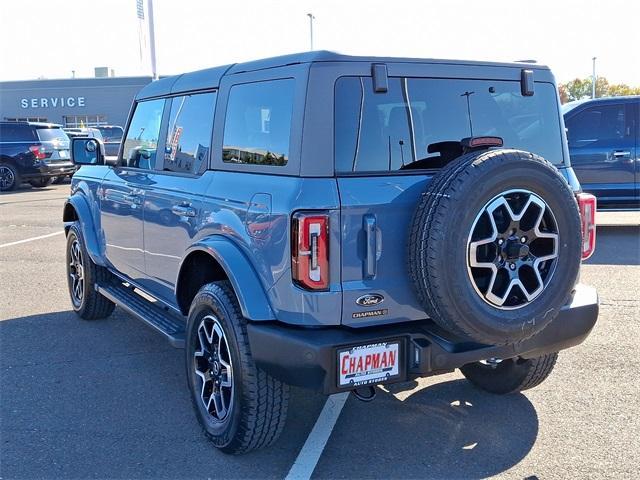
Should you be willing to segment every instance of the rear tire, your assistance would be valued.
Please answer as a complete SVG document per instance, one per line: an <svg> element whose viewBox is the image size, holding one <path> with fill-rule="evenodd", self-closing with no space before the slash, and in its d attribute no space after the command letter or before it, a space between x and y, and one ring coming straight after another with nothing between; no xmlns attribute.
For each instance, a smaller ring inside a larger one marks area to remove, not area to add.
<svg viewBox="0 0 640 480"><path fill-rule="evenodd" d="M103 267L96 265L91 259L85 247L80 229L77 223L70 226L67 236L66 266L68 285L71 301L74 310L82 319L89 320L106 318L114 311L115 304L96 291L96 284L105 284L111 280L111 273Z"/></svg>
<svg viewBox="0 0 640 480"><path fill-rule="evenodd" d="M257 367L252 359L245 320L242 316L238 302L229 282L223 281L204 285L193 300L189 313L186 336L186 364L188 383L196 416L206 435L216 447L226 453L238 454L271 445L278 439L285 425L289 395L289 386L272 377Z"/></svg>
<svg viewBox="0 0 640 480"><path fill-rule="evenodd" d="M34 179L29 181L29 182L33 187L38 188L42 188L47 186L51 184L53 179L50 177L42 177L40 178Z"/></svg>
<svg viewBox="0 0 640 480"><path fill-rule="evenodd" d="M19 174L14 166L9 164L0 164L0 191L11 191L16 189L21 183Z"/></svg>
<svg viewBox="0 0 640 480"><path fill-rule="evenodd" d="M507 394L520 392L535 387L544 381L551 373L556 363L558 356L558 352L530 359L517 358L504 360L494 366L478 362L463 366L460 370L467 379L477 387L488 392L498 394Z"/></svg>

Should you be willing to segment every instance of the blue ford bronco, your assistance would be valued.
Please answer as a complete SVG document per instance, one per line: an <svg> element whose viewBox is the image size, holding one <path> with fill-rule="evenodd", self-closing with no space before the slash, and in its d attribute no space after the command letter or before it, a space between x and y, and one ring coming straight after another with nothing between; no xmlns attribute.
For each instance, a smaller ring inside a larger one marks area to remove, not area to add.
<svg viewBox="0 0 640 480"><path fill-rule="evenodd" d="M174 346L185 348L186 373L195 413L207 436L224 452L240 453L274 443L285 425L290 384L330 394L349 390L362 400L375 396L375 386L459 370L477 387L501 395L534 387L549 375L560 351L583 342L599 315L596 291L577 282L581 263L595 249L595 198L582 192L571 167L556 87L550 69L539 65L347 56L321 51L219 67L162 79L143 88L134 100L117 158L107 157L98 138L73 138L72 159L79 166L63 214L67 236L67 279L73 308L83 320L107 318L116 305L165 335Z"/></svg>

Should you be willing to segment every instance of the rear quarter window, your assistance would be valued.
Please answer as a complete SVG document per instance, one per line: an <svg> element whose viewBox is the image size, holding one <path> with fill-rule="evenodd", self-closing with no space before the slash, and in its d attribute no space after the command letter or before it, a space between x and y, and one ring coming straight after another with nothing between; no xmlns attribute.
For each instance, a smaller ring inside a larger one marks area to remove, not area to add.
<svg viewBox="0 0 640 480"><path fill-rule="evenodd" d="M295 81L291 78L236 85L230 89L224 130L223 149L223 162L230 163L283 166L288 162Z"/></svg>
<svg viewBox="0 0 640 480"><path fill-rule="evenodd" d="M35 134L34 130L31 126L24 124L17 124L6 123L4 124L0 124L0 142L28 142L37 141L38 139Z"/></svg>
<svg viewBox="0 0 640 480"><path fill-rule="evenodd" d="M471 136L498 136L503 138L505 147L525 150L539 155L556 164L563 163L563 150L556 91L552 84L536 83L535 95L525 97L520 94L520 82L502 81L410 78L390 78L388 92L374 93L371 77L343 77L337 80L335 90L335 155L336 171L340 173L392 171L408 168L413 162L420 161L421 168L439 168L442 164L440 153L428 153L429 146L441 142L458 141Z"/></svg>

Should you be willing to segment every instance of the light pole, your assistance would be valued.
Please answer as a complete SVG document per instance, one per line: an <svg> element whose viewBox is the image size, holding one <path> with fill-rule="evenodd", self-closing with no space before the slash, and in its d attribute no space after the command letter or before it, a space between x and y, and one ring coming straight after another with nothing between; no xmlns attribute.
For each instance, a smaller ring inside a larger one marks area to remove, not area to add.
<svg viewBox="0 0 640 480"><path fill-rule="evenodd" d="M313 14L311 13L307 13L308 18L309 16L310 28L310 49L312 52L314 48L313 43L313 21L315 18Z"/></svg>
<svg viewBox="0 0 640 480"><path fill-rule="evenodd" d="M596 83L597 79L596 74L596 61L597 57L593 57L592 59L593 63L592 78L592 99L596 98Z"/></svg>
<svg viewBox="0 0 640 480"><path fill-rule="evenodd" d="M156 56L155 33L154 28L153 5L153 0L148 0L148 12L149 32L150 48L151 64L152 76L153 80L158 80L157 70L156 63Z"/></svg>

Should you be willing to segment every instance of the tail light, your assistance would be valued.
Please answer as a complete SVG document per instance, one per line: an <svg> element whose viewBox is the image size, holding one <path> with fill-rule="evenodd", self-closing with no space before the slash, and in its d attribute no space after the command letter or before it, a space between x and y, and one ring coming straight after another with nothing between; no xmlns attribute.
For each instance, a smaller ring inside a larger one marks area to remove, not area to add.
<svg viewBox="0 0 640 480"><path fill-rule="evenodd" d="M326 290L329 286L329 237L328 233L329 223L329 215L315 212L301 212L294 214L292 221L292 270L293 280L301 287L311 290Z"/></svg>
<svg viewBox="0 0 640 480"><path fill-rule="evenodd" d="M582 259L585 260L589 258L593 253L595 249L596 235L596 223L595 219L596 207L596 197L590 194L584 193L578 193L577 197L581 219L582 235Z"/></svg>
<svg viewBox="0 0 640 480"><path fill-rule="evenodd" d="M29 148L30 152L32 152L37 160L42 160L46 158L45 148L42 146L30 146Z"/></svg>

